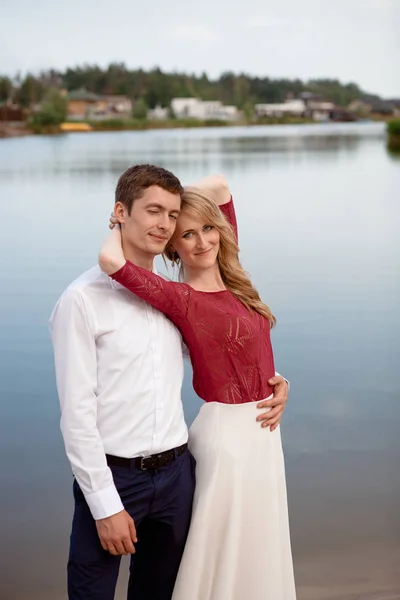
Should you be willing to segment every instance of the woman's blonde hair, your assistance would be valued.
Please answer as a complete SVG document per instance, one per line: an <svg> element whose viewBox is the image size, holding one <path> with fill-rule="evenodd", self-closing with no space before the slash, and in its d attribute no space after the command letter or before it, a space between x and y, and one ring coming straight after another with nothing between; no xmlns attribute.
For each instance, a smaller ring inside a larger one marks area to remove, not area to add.
<svg viewBox="0 0 400 600"><path fill-rule="evenodd" d="M220 245L217 259L222 279L226 287L251 313L255 311L267 318L272 328L275 324L276 320L270 309L261 300L257 291L253 286L247 274L241 265L238 257L239 249L232 226L228 223L212 196L195 187L186 187L182 196L182 210L201 222L214 226L218 230L220 237ZM173 249L173 241L165 249L165 256L174 263L179 264L179 278L183 280L184 268L178 255Z"/></svg>

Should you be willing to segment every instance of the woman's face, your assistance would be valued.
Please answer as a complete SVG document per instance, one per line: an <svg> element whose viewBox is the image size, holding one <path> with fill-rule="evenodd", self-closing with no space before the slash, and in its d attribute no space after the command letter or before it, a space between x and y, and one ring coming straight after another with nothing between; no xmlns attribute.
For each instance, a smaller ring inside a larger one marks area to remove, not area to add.
<svg viewBox="0 0 400 600"><path fill-rule="evenodd" d="M218 230L211 225L205 222L201 222L183 210L180 215L177 224L175 232L171 241L174 250L178 252L180 258L183 264L186 268L197 269L206 269L215 266L220 245L220 236Z"/></svg>

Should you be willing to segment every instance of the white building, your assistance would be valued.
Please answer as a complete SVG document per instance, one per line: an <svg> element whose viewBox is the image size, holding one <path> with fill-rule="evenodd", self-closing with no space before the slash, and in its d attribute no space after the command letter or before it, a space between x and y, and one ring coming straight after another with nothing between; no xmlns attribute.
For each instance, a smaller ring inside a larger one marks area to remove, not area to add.
<svg viewBox="0 0 400 600"><path fill-rule="evenodd" d="M257 117L267 116L270 117L280 117L286 115L298 116L302 116L306 109L306 105L304 101L300 99L287 99L284 103L276 104L257 104L254 106Z"/></svg>
<svg viewBox="0 0 400 600"><path fill-rule="evenodd" d="M203 119L203 114L202 101L196 98L174 98L171 102L171 108L176 118L192 118Z"/></svg>
<svg viewBox="0 0 400 600"><path fill-rule="evenodd" d="M203 102L203 119L213 120L221 120L232 121L237 120L239 116L239 112L236 106L230 105L224 105L219 101L210 101L208 102Z"/></svg>
<svg viewBox="0 0 400 600"><path fill-rule="evenodd" d="M306 116L310 116L313 120L318 121L328 121L332 114L335 109L335 104L329 101L319 100L308 100L307 103Z"/></svg>
<svg viewBox="0 0 400 600"><path fill-rule="evenodd" d="M239 113L236 106L225 106L219 101L203 101L197 98L174 98L171 102L171 108L176 118L189 118L203 120L237 120Z"/></svg>
<svg viewBox="0 0 400 600"><path fill-rule="evenodd" d="M127 113L130 115L132 111L132 103L131 99L126 96L122 95L106 95L101 97L101 102L105 103L107 108L104 108L110 112L121 113Z"/></svg>
<svg viewBox="0 0 400 600"><path fill-rule="evenodd" d="M169 113L169 109L157 105L154 109L149 109L147 115L149 119L156 120L164 120L168 119Z"/></svg>
<svg viewBox="0 0 400 600"><path fill-rule="evenodd" d="M231 120L233 121L238 119L240 115L240 114L237 107L233 105L223 105L221 109L221 112L224 116L226 120Z"/></svg>

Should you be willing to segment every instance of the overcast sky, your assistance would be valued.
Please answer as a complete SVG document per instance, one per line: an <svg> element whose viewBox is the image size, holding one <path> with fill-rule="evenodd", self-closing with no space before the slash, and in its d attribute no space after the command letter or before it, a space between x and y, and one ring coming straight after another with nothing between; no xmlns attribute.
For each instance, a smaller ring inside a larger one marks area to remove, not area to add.
<svg viewBox="0 0 400 600"><path fill-rule="evenodd" d="M264 76L308 79L326 77L356 82L365 90L387 97L400 97L400 0L199 0L113 0L70 0L61 3L56 0L0 0L0 73L13 75L17 72L36 71L52 67L60 69L87 63L105 66L114 61L124 62L130 67L152 68L159 65L162 69L199 73L205 70L212 78L227 70Z"/></svg>

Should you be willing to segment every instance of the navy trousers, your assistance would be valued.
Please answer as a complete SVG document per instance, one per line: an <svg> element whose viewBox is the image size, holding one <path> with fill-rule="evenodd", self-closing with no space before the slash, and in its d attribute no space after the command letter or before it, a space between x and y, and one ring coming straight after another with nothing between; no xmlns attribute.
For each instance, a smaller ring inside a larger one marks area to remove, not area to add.
<svg viewBox="0 0 400 600"><path fill-rule="evenodd" d="M134 520L137 533L136 554L131 556L130 575L127 596L127 600L170 600L189 528L195 483L195 461L190 452L186 451L174 461L159 469L143 471L135 467L111 467L115 484L126 510ZM121 557L112 555L103 549L100 543L95 523L82 492L75 480L74 487L75 510L73 518L68 566L68 600L113 600L115 592Z"/></svg>

